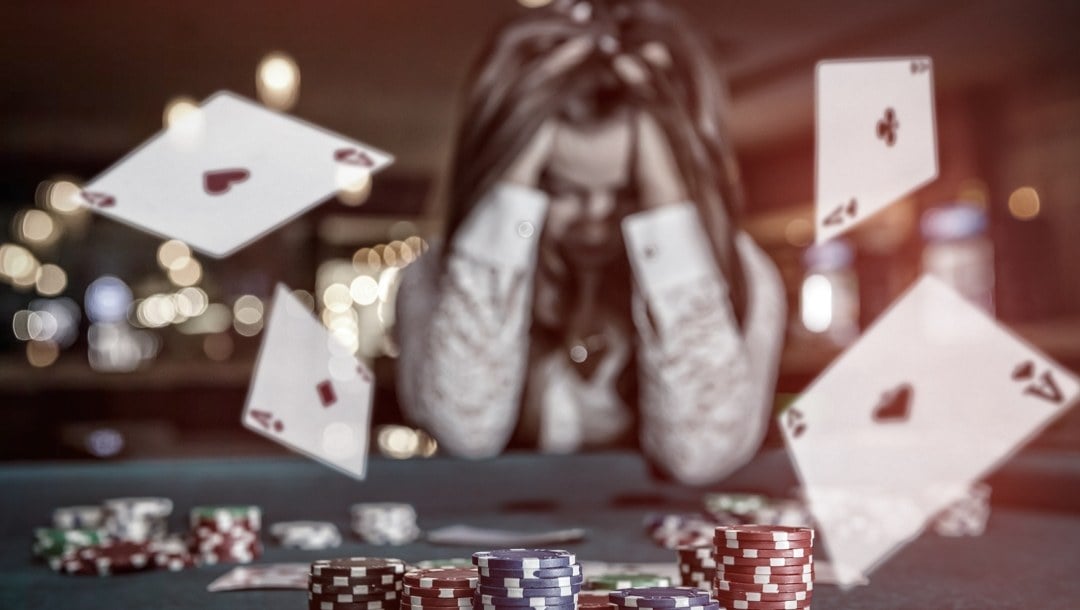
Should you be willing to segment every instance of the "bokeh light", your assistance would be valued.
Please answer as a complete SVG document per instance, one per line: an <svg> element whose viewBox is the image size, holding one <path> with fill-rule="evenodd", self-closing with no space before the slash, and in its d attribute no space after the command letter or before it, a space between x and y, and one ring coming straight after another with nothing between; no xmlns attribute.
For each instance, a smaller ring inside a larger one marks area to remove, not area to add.
<svg viewBox="0 0 1080 610"><path fill-rule="evenodd" d="M163 114L163 124L166 129L177 125L181 120L193 118L200 110L197 101L187 96L179 96L169 100L166 105Z"/></svg>
<svg viewBox="0 0 1080 610"><path fill-rule="evenodd" d="M243 325L256 325L263 321L264 307L263 302L257 297L253 295L243 295L234 302L233 311L233 316L235 321Z"/></svg>
<svg viewBox="0 0 1080 610"><path fill-rule="evenodd" d="M125 319L132 300L132 291L121 279L106 275L94 280L87 288L84 299L87 316L91 322L100 323L106 323L119 322Z"/></svg>
<svg viewBox="0 0 1080 610"><path fill-rule="evenodd" d="M1024 186L1017 189L1010 194L1008 201L1008 208L1013 217L1022 220L1030 220L1035 218L1039 215L1040 209L1040 200L1038 192L1032 187L1028 186Z"/></svg>
<svg viewBox="0 0 1080 610"><path fill-rule="evenodd" d="M341 283L332 283L323 291L322 298L324 306L329 310L333 312L340 313L345 311L351 307L353 302L349 287Z"/></svg>
<svg viewBox="0 0 1080 610"><path fill-rule="evenodd" d="M350 294L353 301L359 305L364 306L373 304L379 298L379 283L372 277L365 275L360 275L354 279L349 288Z"/></svg>
<svg viewBox="0 0 1080 610"><path fill-rule="evenodd" d="M343 203L350 206L358 206L362 204L369 198L372 188L371 172L366 168L344 164L339 164L336 171L337 198Z"/></svg>
<svg viewBox="0 0 1080 610"><path fill-rule="evenodd" d="M54 264L46 264L41 266L40 270L35 283L37 292L44 296L54 296L63 292L67 285L67 276L65 270Z"/></svg>
<svg viewBox="0 0 1080 610"><path fill-rule="evenodd" d="M808 219L802 218L794 218L787 223L784 230L785 240L791 245L800 248L809 246L813 241L813 232L814 226Z"/></svg>
<svg viewBox="0 0 1080 610"><path fill-rule="evenodd" d="M60 230L58 225L48 213L42 210L32 208L21 211L16 215L14 223L14 233L25 242L37 245L48 245L55 242L60 237Z"/></svg>
<svg viewBox="0 0 1080 610"><path fill-rule="evenodd" d="M26 356L27 360L32 366L40 368L47 367L55 363L59 356L60 352L59 346L53 341L49 340L32 340L26 343Z"/></svg>
<svg viewBox="0 0 1080 610"><path fill-rule="evenodd" d="M801 317L804 327L812 332L819 333L827 331L832 323L833 301L832 286L828 278L820 274L811 274L804 279L801 290L801 298L800 303Z"/></svg>
<svg viewBox="0 0 1080 610"><path fill-rule="evenodd" d="M177 269L183 267L186 263L186 259L191 257L192 253L190 247L182 241L176 240L169 240L164 242L158 247L157 254L157 261L163 270Z"/></svg>
<svg viewBox="0 0 1080 610"><path fill-rule="evenodd" d="M298 99L300 82L300 73L299 66L293 58L284 52L274 52L265 56L260 62L256 71L256 84L257 94L261 102L267 106L279 110L286 111L292 108Z"/></svg>
<svg viewBox="0 0 1080 610"><path fill-rule="evenodd" d="M173 262L174 267L170 268L167 273L169 279L174 285L186 287L195 285L200 282L202 278L203 272L201 264L193 257L188 256L179 258Z"/></svg>
<svg viewBox="0 0 1080 610"><path fill-rule="evenodd" d="M80 186L71 180L59 179L45 183L45 193L43 199L46 207L63 214L70 214L84 209L80 204Z"/></svg>

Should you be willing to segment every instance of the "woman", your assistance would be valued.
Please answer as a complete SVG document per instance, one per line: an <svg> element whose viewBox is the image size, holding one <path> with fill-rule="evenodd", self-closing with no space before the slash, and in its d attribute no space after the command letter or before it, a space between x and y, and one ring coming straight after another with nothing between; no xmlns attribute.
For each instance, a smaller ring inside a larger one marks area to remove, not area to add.
<svg viewBox="0 0 1080 610"><path fill-rule="evenodd" d="M720 86L702 43L681 16L653 0L560 2L552 8L532 11L498 30L471 76L458 135L449 191L449 216L444 240L405 272L398 298L399 393L406 415L430 431L449 452L475 458L499 453L514 437L550 452L638 441L651 462L688 484L714 482L749 460L761 442L767 426L785 317L783 289L773 265L736 223L741 202L733 156L720 124Z"/></svg>

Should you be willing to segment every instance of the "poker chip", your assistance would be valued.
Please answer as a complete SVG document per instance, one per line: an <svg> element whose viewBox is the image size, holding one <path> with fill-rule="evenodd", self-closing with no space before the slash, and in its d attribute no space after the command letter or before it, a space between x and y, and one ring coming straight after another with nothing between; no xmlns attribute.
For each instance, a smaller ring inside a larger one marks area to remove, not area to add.
<svg viewBox="0 0 1080 610"><path fill-rule="evenodd" d="M154 567L171 571L177 571L196 566L197 562L196 557L191 552L185 540L179 536L171 536L161 540L147 542L147 549Z"/></svg>
<svg viewBox="0 0 1080 610"><path fill-rule="evenodd" d="M694 606L705 606L711 603L709 590L689 587L636 587L613 591L609 595L609 601L617 606L624 608L682 608Z"/></svg>
<svg viewBox="0 0 1080 610"><path fill-rule="evenodd" d="M521 588L525 589L536 588L566 587L584 584L584 576L579 575L577 576L571 576L547 578L498 578L486 577L485 582L487 586L503 587L508 588ZM616 588L614 587L601 587L607 589Z"/></svg>
<svg viewBox="0 0 1080 610"><path fill-rule="evenodd" d="M357 596L375 596L380 594L384 595L383 599L393 599L402 592L393 588L387 589L380 585L350 584L324 584L320 582L311 582L309 579L309 592L319 595L332 595L347 594ZM384 596L394 594L390 597Z"/></svg>
<svg viewBox="0 0 1080 610"><path fill-rule="evenodd" d="M451 598L433 597L402 596L402 605L408 605L417 606L425 608L464 608L473 606L473 595L466 597L455 597Z"/></svg>
<svg viewBox="0 0 1080 610"><path fill-rule="evenodd" d="M580 610L582 604L578 603L576 604L552 606L546 605L538 605L534 606L528 605L512 606L513 610L571 610L575 609ZM506 608L506 606L500 606L478 603L473 607L477 610L500 610L500 608ZM605 607L610 608L610 603ZM413 610L420 610L418 609L410 609Z"/></svg>
<svg viewBox="0 0 1080 610"><path fill-rule="evenodd" d="M741 600L727 600L719 603L727 610L810 610L810 606L809 601L802 601L794 600L775 602L756 602Z"/></svg>
<svg viewBox="0 0 1080 610"><path fill-rule="evenodd" d="M354 533L365 542L378 545L398 545L407 544L417 539L421 532L417 524L417 513L412 505L404 503L381 502L379 503L360 503L350 506L351 526Z"/></svg>
<svg viewBox="0 0 1080 610"><path fill-rule="evenodd" d="M745 591L743 592L719 591L715 593L717 599L722 603L726 601L775 602L800 601L809 602L812 598L812 592L803 590L805 591L796 591L772 593L756 592Z"/></svg>
<svg viewBox="0 0 1080 610"><path fill-rule="evenodd" d="M63 574L94 575L103 576L145 570L154 567L150 557L146 543L126 541L107 541L99 544L87 546L72 550L50 560L50 567Z"/></svg>
<svg viewBox="0 0 1080 610"><path fill-rule="evenodd" d="M786 584L809 583L813 582L813 573L792 575L760 574L738 573L728 573L724 575L717 574L716 579L736 583L759 583Z"/></svg>
<svg viewBox="0 0 1080 610"><path fill-rule="evenodd" d="M318 601L330 601L336 603L361 603L365 604L375 602L391 602L398 600L398 593L394 591L357 594L345 592L341 593L316 592L309 586L308 599ZM390 607L396 604L383 604Z"/></svg>
<svg viewBox="0 0 1080 610"><path fill-rule="evenodd" d="M262 546L259 537L261 526L261 510L258 506L248 505L232 505L228 506L197 506L192 508L189 513L190 538L189 547L197 562L202 564L211 565L222 563L250 563L262 556Z"/></svg>
<svg viewBox="0 0 1080 610"><path fill-rule="evenodd" d="M361 576L352 577L348 576L336 576L322 575L318 576L309 573L309 583L315 583L330 586L364 586L369 588L373 591L401 591L403 583L400 579L399 575L391 573L379 575Z"/></svg>
<svg viewBox="0 0 1080 610"><path fill-rule="evenodd" d="M777 593L786 592L809 591L813 590L813 582L789 583L744 583L727 580L718 580L714 582L714 592L719 593L723 591L742 592Z"/></svg>
<svg viewBox="0 0 1080 610"><path fill-rule="evenodd" d="M478 572L471 564L471 559L468 567L443 567L412 570L404 573L403 580L406 585L428 589L433 588L445 588L458 589L463 588L474 589L478 583Z"/></svg>
<svg viewBox="0 0 1080 610"><path fill-rule="evenodd" d="M740 526L720 526L716 528L714 540L718 541L722 540L751 541L765 540L772 541L800 541L807 540L812 541L814 537L814 529L805 527L770 526L764 525L742 525Z"/></svg>
<svg viewBox="0 0 1080 610"><path fill-rule="evenodd" d="M102 543L109 537L104 529L88 529L35 528L34 533L34 541L31 548L33 556L42 559L48 559L61 556L67 552L83 547Z"/></svg>
<svg viewBox="0 0 1080 610"><path fill-rule="evenodd" d="M501 587L487 586L482 584L477 587L477 591L482 594L508 598L562 597L576 595L581 589L580 585L576 585L564 587L530 588L521 588Z"/></svg>
<svg viewBox="0 0 1080 610"><path fill-rule="evenodd" d="M490 551L482 551L473 554L473 563L479 567L484 568L519 570L526 570L542 568L550 568L567 567L576 563L575 554L562 550L534 549L513 548Z"/></svg>
<svg viewBox="0 0 1080 610"><path fill-rule="evenodd" d="M53 510L52 517L53 527L58 529L73 530L99 529L103 526L105 517L104 508L99 505L83 505L57 508Z"/></svg>
<svg viewBox="0 0 1080 610"><path fill-rule="evenodd" d="M275 523L270 528L270 533L280 546L308 550L320 550L339 547L342 542L342 538L337 526L330 522L312 521L291 521Z"/></svg>
<svg viewBox="0 0 1080 610"><path fill-rule="evenodd" d="M390 610L397 607L394 604L386 605L382 602L353 603L317 600L308 599L308 606L309 610Z"/></svg>
<svg viewBox="0 0 1080 610"><path fill-rule="evenodd" d="M502 578L526 578L530 579L545 578L556 578L570 576L578 576L582 575L580 563L567 566L546 568L499 568L475 567L481 577Z"/></svg>
<svg viewBox="0 0 1080 610"><path fill-rule="evenodd" d="M471 587L451 588L437 587L415 587L405 584L403 594L407 596L418 597L449 598L471 598L475 592L475 589Z"/></svg>
<svg viewBox="0 0 1080 610"><path fill-rule="evenodd" d="M141 542L163 538L167 533L167 520L173 509L173 504L170 499L161 497L124 497L108 499L102 502L102 525L111 538L124 541Z"/></svg>
<svg viewBox="0 0 1080 610"><path fill-rule="evenodd" d="M739 557L728 555L717 555L718 567L725 566L733 566L737 565L744 566L748 565L778 567L804 566L812 563L812 556L808 555L797 557Z"/></svg>
<svg viewBox="0 0 1080 610"><path fill-rule="evenodd" d="M612 573L601 576L588 578L588 588L610 590L640 587L668 587L672 585L671 580L664 576L646 573Z"/></svg>
<svg viewBox="0 0 1080 610"><path fill-rule="evenodd" d="M395 580L399 580L405 569L405 564L402 560L393 558L355 557L319 560L311 563L311 574L315 576L337 576L360 577L393 575Z"/></svg>
<svg viewBox="0 0 1080 610"><path fill-rule="evenodd" d="M732 565L725 565L717 567L717 575L724 573L742 573L765 574L787 575L811 573L813 570L813 563L806 563L801 565L785 566L755 565L744 565L740 564Z"/></svg>
<svg viewBox="0 0 1080 610"><path fill-rule="evenodd" d="M679 585L708 589L716 573L716 563L713 557L714 545L684 545L676 548L679 576Z"/></svg>
<svg viewBox="0 0 1080 610"><path fill-rule="evenodd" d="M493 606L497 608L509 606L514 607L526 606L539 607L573 607L576 603L577 599L576 595L570 596L533 597L523 598L512 598L483 594L479 594L474 598L479 604L487 606Z"/></svg>
<svg viewBox="0 0 1080 610"><path fill-rule="evenodd" d="M789 558L795 558L808 557L810 554L808 547L799 547L801 548L781 549L762 549L754 548L720 549L716 552L724 556L729 556L748 559L757 558L774 558L778 557Z"/></svg>

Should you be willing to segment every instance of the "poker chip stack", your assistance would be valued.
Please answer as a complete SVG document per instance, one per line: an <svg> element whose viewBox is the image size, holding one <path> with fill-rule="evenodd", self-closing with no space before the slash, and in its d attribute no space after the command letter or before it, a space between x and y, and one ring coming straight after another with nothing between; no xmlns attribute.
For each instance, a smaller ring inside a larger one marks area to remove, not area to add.
<svg viewBox="0 0 1080 610"><path fill-rule="evenodd" d="M417 513L412 505L404 503L380 502L382 503L360 503L350 506L351 526L354 533L367 543L379 545L399 545L411 543L421 534L417 522Z"/></svg>
<svg viewBox="0 0 1080 610"><path fill-rule="evenodd" d="M46 560L50 560L76 549L101 543L107 539L107 533L102 529L71 529L49 528L36 528L34 532L34 541L32 547L32 552L35 557Z"/></svg>
<svg viewBox="0 0 1080 610"><path fill-rule="evenodd" d="M717 564L714 586L715 595L722 606L729 610L778 610L809 609L812 596L814 572L812 554L814 532L811 528L757 525L717 527L714 538L714 559Z"/></svg>
<svg viewBox="0 0 1080 610"><path fill-rule="evenodd" d="M609 592L609 601L616 610L646 609L667 610L677 608L684 610L721 610L721 606L711 597L710 590L691 587L635 587Z"/></svg>
<svg viewBox="0 0 1080 610"><path fill-rule="evenodd" d="M473 562L478 568L479 576L475 600L475 610L522 610L525 606L530 610L574 610L583 579L580 566L574 554L561 550L531 549L504 549L473 553Z"/></svg>
<svg viewBox="0 0 1080 610"><path fill-rule="evenodd" d="M716 572L716 564L713 558L714 545L710 544L706 546L700 545L686 545L677 547L678 563L680 585L708 589L712 587Z"/></svg>
<svg viewBox="0 0 1080 610"><path fill-rule="evenodd" d="M321 550L340 546L342 538L337 526L330 522L310 521L291 521L275 523L270 528L271 535L282 547L309 550Z"/></svg>
<svg viewBox="0 0 1080 610"><path fill-rule="evenodd" d="M183 536L177 535L171 535L159 540L155 540L147 542L147 550L154 567L171 571L177 571L197 565L196 557L191 551L187 542Z"/></svg>
<svg viewBox="0 0 1080 610"><path fill-rule="evenodd" d="M107 576L113 574L146 570L155 567L148 549L148 542L139 542L116 540L108 540L100 543L71 550L51 559L50 566L55 571L66 574Z"/></svg>
<svg viewBox="0 0 1080 610"><path fill-rule="evenodd" d="M98 505L84 505L55 508L52 515L53 527L59 529L71 530L80 529L97 529L103 526L105 516L103 507Z"/></svg>
<svg viewBox="0 0 1080 610"><path fill-rule="evenodd" d="M403 575L403 589L400 610L444 610L471 609L478 584L478 573L475 567L471 566L467 568L435 568L411 570Z"/></svg>
<svg viewBox="0 0 1080 610"><path fill-rule="evenodd" d="M222 563L249 563L261 557L262 549L259 534L261 526L261 509L256 506L203 506L192 508L190 514L190 549L198 563L211 565Z"/></svg>
<svg viewBox="0 0 1080 610"><path fill-rule="evenodd" d="M132 498L116 498L105 500L102 505L103 513L103 526L110 536L118 540L133 542L143 542L160 539L166 536L168 529L168 518L174 508L171 499L159 497L134 497Z"/></svg>
<svg viewBox="0 0 1080 610"><path fill-rule="evenodd" d="M386 558L352 557L346 558L317 560L311 564L308 585L308 610L394 610L398 605L398 600L403 583L402 577L406 567L404 562L398 559Z"/></svg>

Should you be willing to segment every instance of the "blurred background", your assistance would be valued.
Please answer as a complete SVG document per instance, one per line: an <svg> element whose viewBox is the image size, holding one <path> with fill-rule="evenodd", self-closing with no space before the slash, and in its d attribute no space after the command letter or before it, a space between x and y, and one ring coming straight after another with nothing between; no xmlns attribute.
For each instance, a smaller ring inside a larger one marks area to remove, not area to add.
<svg viewBox="0 0 1080 610"><path fill-rule="evenodd" d="M424 251L442 221L436 194L446 167L459 91L467 68L493 25L543 0L486 0L292 3L279 0L153 3L122 0L111 2L13 2L0 9L0 436L1 460L246 455L284 451L241 427L239 421L270 295L277 281L293 287L334 334L372 364L378 378L372 449L399 458L431 455L437 448L424 433L403 424L393 391L396 349L389 336L398 273ZM936 273L1019 334L1074 371L1080 369L1080 201L1080 4L1053 0L744 2L731 0L677 0L707 32L732 98L730 125L749 197L745 226L780 266L788 289L790 319L779 384L778 407L798 393L923 271ZM214 91L231 90L395 154L396 164L376 177L370 195L344 193L225 260L213 260L75 207L76 188ZM813 248L814 66L821 59L925 55L934 59L940 174L937 180L824 248ZM1034 441L1038 446L1080 450L1080 415L1074 410Z"/></svg>

